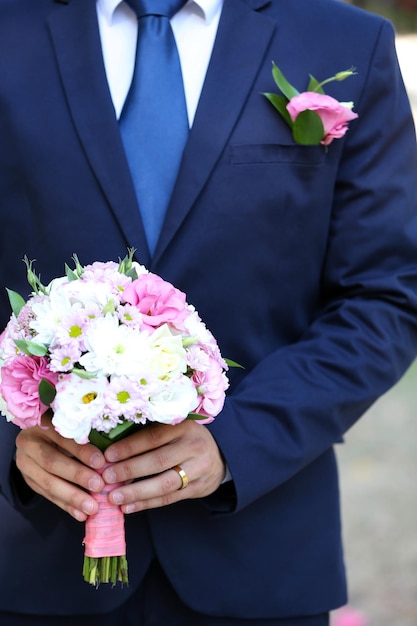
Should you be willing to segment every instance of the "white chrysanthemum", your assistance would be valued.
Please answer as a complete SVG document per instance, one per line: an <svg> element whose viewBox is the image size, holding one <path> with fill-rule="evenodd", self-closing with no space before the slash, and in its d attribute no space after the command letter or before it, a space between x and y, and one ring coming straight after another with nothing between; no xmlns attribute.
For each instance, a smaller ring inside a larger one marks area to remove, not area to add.
<svg viewBox="0 0 417 626"><path fill-rule="evenodd" d="M79 444L87 443L92 424L97 417L102 415L105 403L104 397L108 382L106 378L83 379L75 374L69 374L61 377L56 386L56 396L51 406L54 412L52 422L57 432L63 437L75 440Z"/></svg>
<svg viewBox="0 0 417 626"><path fill-rule="evenodd" d="M73 369L73 368L78 361L81 355L81 351L77 344L69 342L62 346L58 345L51 348L49 354L50 358L50 362L49 366L51 371L56 372L67 372Z"/></svg>
<svg viewBox="0 0 417 626"><path fill-rule="evenodd" d="M69 310L65 316L63 316L60 327L56 329L55 336L55 343L62 345L71 344L80 348L80 352L85 351L84 340L85 332L89 322L89 320L84 309L80 303L75 303Z"/></svg>
<svg viewBox="0 0 417 626"><path fill-rule="evenodd" d="M81 303L85 307L95 304L99 306L101 310L111 301L113 301L115 307L119 302L120 292L115 288L113 289L111 284L104 282L100 282L86 281L79 279L70 282L63 286L63 290L72 303L77 302Z"/></svg>
<svg viewBox="0 0 417 626"><path fill-rule="evenodd" d="M197 392L191 380L185 376L180 376L179 378L166 384L160 391L151 397L148 405L149 415L149 419L162 423L169 424L175 424L184 420L190 412L194 411L197 406L199 401Z"/></svg>
<svg viewBox="0 0 417 626"><path fill-rule="evenodd" d="M147 407L150 395L158 389L157 382L141 376L134 379L124 376L112 376L106 392L106 414L119 416L123 416L125 420L143 424L146 421Z"/></svg>
<svg viewBox="0 0 417 626"><path fill-rule="evenodd" d="M149 343L150 347L150 359L149 364L150 370L157 378L164 379L173 379L186 372L187 367L186 354L182 341L182 336L171 332L168 326L164 324L151 335Z"/></svg>
<svg viewBox="0 0 417 626"><path fill-rule="evenodd" d="M140 330L143 326L143 315L138 308L130 304L126 303L117 307L116 313L120 322L136 330Z"/></svg>
<svg viewBox="0 0 417 626"><path fill-rule="evenodd" d="M62 320L71 308L71 304L65 293L61 290L51 291L50 296L33 303L32 310L36 318L30 322L30 327L36 334L33 340L37 343L49 345L54 339L56 331L60 328Z"/></svg>
<svg viewBox="0 0 417 626"><path fill-rule="evenodd" d="M92 428L100 432L108 433L124 421L115 414L104 413L95 417L92 422Z"/></svg>
<svg viewBox="0 0 417 626"><path fill-rule="evenodd" d="M142 370L142 365L145 361L149 350L148 346L149 338L148 333L139 333L124 325L119 325L118 318L109 314L104 317L93 320L85 333L85 345L88 352L80 358L80 364L89 372L99 375L109 376L114 374L119 375L133 375L137 372Z"/></svg>

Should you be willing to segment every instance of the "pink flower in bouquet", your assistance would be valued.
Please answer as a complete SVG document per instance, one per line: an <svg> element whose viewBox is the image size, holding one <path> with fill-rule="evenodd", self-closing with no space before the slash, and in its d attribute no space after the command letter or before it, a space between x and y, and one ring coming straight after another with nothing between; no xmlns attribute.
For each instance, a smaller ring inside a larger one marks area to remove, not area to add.
<svg viewBox="0 0 417 626"><path fill-rule="evenodd" d="M39 384L43 378L54 385L58 379L58 374L51 372L48 368L48 363L46 357L31 357L24 355L19 355L14 359L12 364L3 366L1 376L0 391L6 402L8 411L14 416L13 422L22 429L32 427L40 424L41 416L49 408L41 402L39 394Z"/></svg>
<svg viewBox="0 0 417 626"><path fill-rule="evenodd" d="M83 279L94 282L101 282L105 283L116 274L119 273L119 264L113 261L109 261L105 262L96 261L92 264L88 264L83 267L82 276ZM119 275L123 277L123 273Z"/></svg>
<svg viewBox="0 0 417 626"><path fill-rule="evenodd" d="M225 392L229 385L228 380L219 362L211 358L207 369L195 372L192 378L199 394L199 403L194 412L207 416L207 419L197 420L201 423L209 423L214 420L214 416L219 414L223 407L225 398Z"/></svg>
<svg viewBox="0 0 417 626"><path fill-rule="evenodd" d="M81 278L82 282L86 282L90 285L92 284L97 285L101 284L106 285L107 289L110 285L115 293L123 291L127 284L131 282L129 278L119 271L119 264L115 262L99 262L97 261L92 264L84 267Z"/></svg>
<svg viewBox="0 0 417 626"><path fill-rule="evenodd" d="M186 303L185 294L157 275L150 273L140 275L137 279L131 282L125 289L121 300L136 306L143 315L143 324L149 327L158 327L165 323L170 323L174 325L182 323L189 313L186 307Z"/></svg>
<svg viewBox="0 0 417 626"><path fill-rule="evenodd" d="M308 91L299 94L291 99L286 106L293 122L300 113L306 110L315 111L319 116L323 124L324 130L324 136L321 142L324 145L329 145L334 139L343 137L348 128L348 122L358 117L358 115L352 111L352 103L341 103L330 96L312 91Z"/></svg>

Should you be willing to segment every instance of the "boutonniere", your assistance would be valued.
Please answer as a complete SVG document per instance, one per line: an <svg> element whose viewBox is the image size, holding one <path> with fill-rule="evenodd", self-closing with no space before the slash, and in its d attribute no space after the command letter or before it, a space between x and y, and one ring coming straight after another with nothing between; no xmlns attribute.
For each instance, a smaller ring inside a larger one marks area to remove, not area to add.
<svg viewBox="0 0 417 626"><path fill-rule="evenodd" d="M323 86L334 81L342 81L355 74L354 68L337 73L333 76L320 82L310 75L310 79L306 91L300 93L294 86L289 83L279 68L273 63L272 73L275 82L283 95L272 93L263 93L291 128L294 140L297 144L310 145L323 145L328 146L334 139L343 137L348 128L348 122L359 116L353 111L353 102L340 102L334 98L324 93Z"/></svg>

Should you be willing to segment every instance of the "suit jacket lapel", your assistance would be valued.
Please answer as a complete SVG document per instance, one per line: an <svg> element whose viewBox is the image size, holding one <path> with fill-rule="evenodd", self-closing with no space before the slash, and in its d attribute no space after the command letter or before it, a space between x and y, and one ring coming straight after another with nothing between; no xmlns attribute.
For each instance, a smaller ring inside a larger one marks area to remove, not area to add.
<svg viewBox="0 0 417 626"><path fill-rule="evenodd" d="M274 22L262 14L255 11L243 0L225 0L216 40L194 122L185 150L181 167L165 221L155 253L154 262L158 259L175 234L197 198L215 165L236 122L249 92L252 87L260 66L264 61L265 53L276 27ZM260 6L265 4L264 0L255 0Z"/></svg>
<svg viewBox="0 0 417 626"><path fill-rule="evenodd" d="M138 251L137 255L141 263L149 264L149 253L135 194L130 175L106 78L96 14L96 3L92 0L71 0L66 6L62 6L49 16L48 23L56 56L69 106L82 146L112 211L117 219L129 245L134 246Z"/></svg>

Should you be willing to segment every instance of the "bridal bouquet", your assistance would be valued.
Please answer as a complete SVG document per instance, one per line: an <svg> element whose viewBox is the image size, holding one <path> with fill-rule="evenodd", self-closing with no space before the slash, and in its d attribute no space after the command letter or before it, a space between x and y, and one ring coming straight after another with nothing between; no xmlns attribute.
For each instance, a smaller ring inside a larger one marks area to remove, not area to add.
<svg viewBox="0 0 417 626"><path fill-rule="evenodd" d="M82 444L90 441L102 449L146 423L157 422L174 425L188 418L203 423L211 422L222 409L228 384L226 372L230 363L223 359L215 339L203 323L194 307L186 302L186 296L171 284L132 260L134 251L119 262L97 262L83 267L74 255L75 269L66 266L66 275L44 286L27 259L28 280L34 292L26 302L17 292L7 290L13 313L0 339L0 409L7 419L23 429L40 425L42 416L49 408L52 413L52 425L60 435ZM123 515L119 507L111 506L106 493L97 495L100 512L86 521L84 579L95 586L102 582L128 582Z"/></svg>

